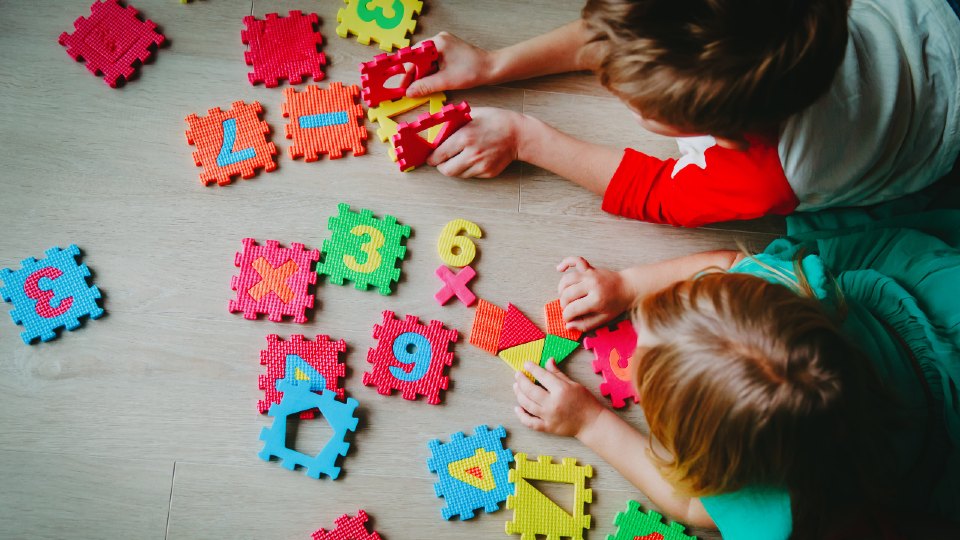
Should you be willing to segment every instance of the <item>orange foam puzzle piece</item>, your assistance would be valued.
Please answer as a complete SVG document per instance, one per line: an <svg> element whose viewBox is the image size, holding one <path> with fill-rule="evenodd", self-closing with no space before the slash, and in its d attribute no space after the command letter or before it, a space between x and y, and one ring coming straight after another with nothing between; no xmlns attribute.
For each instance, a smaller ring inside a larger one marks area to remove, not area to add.
<svg viewBox="0 0 960 540"><path fill-rule="evenodd" d="M473 323L469 339L469 343L492 354L496 355L504 322L506 311L492 303L480 299L477 304Z"/></svg>
<svg viewBox="0 0 960 540"><path fill-rule="evenodd" d="M252 178L259 167L269 173L277 168L274 157L277 153L276 145L265 138L270 129L266 122L261 120L262 105L255 101L249 104L242 101L234 101L230 110L224 111L217 107L208 110L208 115L203 117L191 114L185 118L189 128L186 132L187 141L198 149L193 153L193 160L198 167L204 167L199 178L205 186L215 181L219 186L229 184L234 176L240 175L244 179Z"/></svg>
<svg viewBox="0 0 960 540"><path fill-rule="evenodd" d="M364 116L362 106L357 102L360 94L360 88L355 85L344 87L341 82L332 82L325 90L315 85L308 85L305 91L299 93L295 88L289 87L284 89L283 93L285 100L282 106L282 114L291 120L285 127L286 138L294 140L289 149L290 156L295 159L302 156L307 162L318 161L320 154L328 154L330 159L342 158L344 150L351 150L355 157L366 153L364 142L369 135L361 120Z"/></svg>
<svg viewBox="0 0 960 540"><path fill-rule="evenodd" d="M559 298L543 306L547 323L547 333L574 341L578 341L582 334L579 330L566 328L566 322L563 318Z"/></svg>

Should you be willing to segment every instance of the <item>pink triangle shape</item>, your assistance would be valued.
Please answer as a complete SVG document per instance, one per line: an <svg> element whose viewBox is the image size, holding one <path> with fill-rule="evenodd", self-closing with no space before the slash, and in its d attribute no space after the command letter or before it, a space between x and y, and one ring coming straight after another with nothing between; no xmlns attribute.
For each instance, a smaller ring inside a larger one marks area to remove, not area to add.
<svg viewBox="0 0 960 540"><path fill-rule="evenodd" d="M500 337L498 352L518 345L545 338L545 334L531 321L525 316L513 305L509 303Z"/></svg>

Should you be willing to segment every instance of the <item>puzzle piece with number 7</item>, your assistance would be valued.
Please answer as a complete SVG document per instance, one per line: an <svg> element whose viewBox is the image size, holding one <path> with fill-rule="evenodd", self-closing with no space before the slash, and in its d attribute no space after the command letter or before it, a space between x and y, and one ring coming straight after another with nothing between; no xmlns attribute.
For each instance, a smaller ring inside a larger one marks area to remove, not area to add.
<svg viewBox="0 0 960 540"><path fill-rule="evenodd" d="M255 101L249 104L236 100L228 111L222 111L218 106L208 110L208 116L201 117L193 113L185 118L189 128L186 132L187 142L198 149L192 154L196 166L203 168L199 178L205 186L215 181L218 185L228 185L234 176L240 175L244 179L253 178L256 169L262 168L267 172L274 171L277 167L274 156L278 153L275 144L267 141L266 136L270 131L268 124L261 120L262 105Z"/></svg>
<svg viewBox="0 0 960 540"><path fill-rule="evenodd" d="M393 143L401 172L407 172L425 163L429 155L455 132L471 121L470 108L467 102L445 105L439 113L422 115L412 122L398 124L397 132L393 137ZM429 141L419 133L441 125L440 132Z"/></svg>

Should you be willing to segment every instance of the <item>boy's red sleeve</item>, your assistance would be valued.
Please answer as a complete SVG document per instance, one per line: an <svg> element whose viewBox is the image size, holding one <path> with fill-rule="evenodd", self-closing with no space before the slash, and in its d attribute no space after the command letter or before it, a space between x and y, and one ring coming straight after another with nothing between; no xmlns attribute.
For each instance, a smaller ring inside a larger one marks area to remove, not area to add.
<svg viewBox="0 0 960 540"><path fill-rule="evenodd" d="M784 174L776 146L761 144L751 144L750 148L743 151L714 146L704 152L705 169L691 163L672 175L677 159L661 160L631 149L625 149L625 155L604 194L602 209L609 213L650 222L692 227L724 221L752 219L771 214L784 215L791 213L799 202Z"/></svg>

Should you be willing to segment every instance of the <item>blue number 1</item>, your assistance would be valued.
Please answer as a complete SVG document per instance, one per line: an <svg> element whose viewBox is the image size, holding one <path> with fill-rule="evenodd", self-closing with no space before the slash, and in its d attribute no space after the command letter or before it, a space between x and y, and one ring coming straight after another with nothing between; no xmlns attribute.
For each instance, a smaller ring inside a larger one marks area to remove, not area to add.
<svg viewBox="0 0 960 540"><path fill-rule="evenodd" d="M233 151L233 147L236 141L237 127L237 122L235 118L225 119L222 125L223 129L223 144L217 158L217 165L223 167L237 163L255 157L255 151L252 147L237 151Z"/></svg>
<svg viewBox="0 0 960 540"><path fill-rule="evenodd" d="M397 337L393 344L393 355L399 363L412 366L409 371L397 366L390 366L389 371L397 380L408 382L414 382L422 378L428 371L432 355L432 348L428 339L419 333L407 332Z"/></svg>

